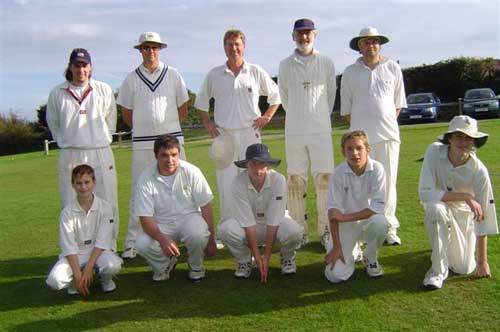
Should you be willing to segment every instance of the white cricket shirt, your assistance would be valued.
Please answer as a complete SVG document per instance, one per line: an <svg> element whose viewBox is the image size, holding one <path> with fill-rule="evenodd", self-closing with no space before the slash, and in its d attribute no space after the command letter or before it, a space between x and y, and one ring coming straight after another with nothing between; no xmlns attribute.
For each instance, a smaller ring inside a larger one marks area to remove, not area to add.
<svg viewBox="0 0 500 332"><path fill-rule="evenodd" d="M239 129L248 128L252 126L254 120L261 116L261 112L258 105L260 95L267 96L267 102L271 105L281 104L281 100L279 94L278 86L264 70L260 66L244 62L243 67L238 75L235 77L231 70L227 67L227 64L213 68L206 76L198 94L194 106L201 111L209 112L209 102L211 98L215 99L214 118L216 125L225 129Z"/></svg>
<svg viewBox="0 0 500 332"><path fill-rule="evenodd" d="M493 191L487 168L472 151L469 159L465 164L455 167L450 162L448 158L448 145L436 142L429 146L426 152L420 175L419 186L419 193L421 201L424 203L441 201L441 199L446 192L470 193L481 206L484 216L484 220L480 222L475 222L475 232L479 235L494 234L498 233L498 228L496 212L493 195ZM465 202L446 202L447 205L452 206L468 208Z"/></svg>
<svg viewBox="0 0 500 332"><path fill-rule="evenodd" d="M273 226L278 226L284 218L286 206L286 181L284 176L274 170L270 169L266 174L265 181L261 189L258 193L250 181L247 170L241 173L235 178L232 188L234 196L234 217L239 222L242 227L248 227L258 224L265 224Z"/></svg>
<svg viewBox="0 0 500 332"><path fill-rule="evenodd" d="M152 149L154 144L154 140L160 135L169 133L177 137L182 136L181 128L178 115L178 108L183 104L189 100L187 89L183 80L177 69L160 62L153 74L142 65L128 75L122 84L118 94L117 103L125 108L133 110L132 116L133 128L133 149Z"/></svg>
<svg viewBox="0 0 500 332"><path fill-rule="evenodd" d="M207 204L213 199L213 195L207 181L199 168L181 159L177 170L173 175L173 179L167 181L158 171L156 162L144 170L138 180L135 201L134 211L137 216L153 217L156 222L161 225L175 225L176 221L188 214L199 212L201 207Z"/></svg>
<svg viewBox="0 0 500 332"><path fill-rule="evenodd" d="M329 185L327 203L328 209L334 208L340 211L344 214L358 212L367 208L378 214L383 214L385 205L385 173L382 164L368 157L365 171L362 175L358 176L353 172L346 161L335 168L331 177Z"/></svg>
<svg viewBox="0 0 500 332"><path fill-rule="evenodd" d="M60 246L62 251L61 257L70 255L85 254L90 254L95 247L105 250L111 250L114 221L113 212L111 205L94 194L94 199L91 207L87 213L79 204L76 198L63 209L60 216L59 223Z"/></svg>
<svg viewBox="0 0 500 332"><path fill-rule="evenodd" d="M296 52L281 62L279 67L278 82L279 89L282 105L286 112L285 127L285 135L297 135L327 133L331 133L331 121L330 117L333 110L335 100L336 88L335 68L333 61L329 58L314 51L306 62L302 61Z"/></svg>
<svg viewBox="0 0 500 332"><path fill-rule="evenodd" d="M403 78L401 70L397 63L384 57L380 57L380 63L372 70L364 63L361 56L355 63L347 67L342 75L341 86L341 115L351 115L350 130L362 130L366 132L371 143L376 143L384 141L392 140L400 142L399 129L396 113L397 108L407 107L406 102Z"/></svg>
<svg viewBox="0 0 500 332"><path fill-rule="evenodd" d="M71 84L67 81L55 87L50 93L47 104L46 120L53 137L57 142L59 148L80 148L87 149L108 147L112 141L112 135L116 130L116 119L117 119L115 99L111 87L107 84L96 80L90 79L88 88L80 98L76 92L71 90Z"/></svg>

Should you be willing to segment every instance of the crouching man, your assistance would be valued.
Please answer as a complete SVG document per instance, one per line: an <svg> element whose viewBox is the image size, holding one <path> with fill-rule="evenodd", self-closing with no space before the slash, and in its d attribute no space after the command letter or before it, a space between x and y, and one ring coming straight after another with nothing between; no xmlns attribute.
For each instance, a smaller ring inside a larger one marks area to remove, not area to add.
<svg viewBox="0 0 500 332"><path fill-rule="evenodd" d="M213 198L211 190L200 169L184 160L180 160L180 145L178 139L171 135L162 135L154 141L154 151L157 162L146 168L140 176L136 190L134 213L139 216L142 229L136 241L137 252L146 259L153 270L153 281L161 281L169 279L171 273L177 262L177 258L180 254L178 243L182 242L187 249L189 272L188 277L193 281L201 281L205 276L205 271L203 265L204 254L211 256L215 255L216 251L213 228L213 214L210 202Z"/></svg>
<svg viewBox="0 0 500 332"><path fill-rule="evenodd" d="M420 175L419 188L420 197L425 209L425 222L432 250L431 260L432 264L423 281L424 287L430 290L440 289L450 270L458 274L468 274L476 270L477 277L490 277L491 274L487 259L487 234L498 234L498 227L492 188L487 169L474 152L474 148L479 148L486 143L488 135L478 131L477 121L467 116L455 116L449 124L449 130L443 135L439 137L440 142L435 142L428 147ZM474 256L477 241L477 258Z"/></svg>
<svg viewBox="0 0 500 332"><path fill-rule="evenodd" d="M289 217L285 209L286 203L286 181L283 175L271 169L270 166L278 165L281 161L272 158L267 147L259 142L249 146L246 150L246 159L234 162L237 167L247 169L235 178L232 188L234 203L234 218L228 220L219 226L218 236L229 249L237 260L238 266L235 274L235 278L250 278L253 257L259 269L261 283L267 283L269 264L274 244L277 239L281 246L281 274L288 275L296 273L295 250L301 243L302 231L298 223ZM264 254L261 257L258 246L265 245Z"/></svg>
<svg viewBox="0 0 500 332"><path fill-rule="evenodd" d="M94 170L91 166L83 164L75 167L72 171L71 182L76 195L75 199L63 208L61 213L59 224L60 245L62 252L58 261L50 272L46 282L52 289L59 290L66 288L69 295L75 295L79 293L83 295L88 295L90 286L93 280L94 271L97 273L103 292L111 292L117 288L112 278L121 268L122 260L111 249L113 245L114 213L112 206L107 202L101 199L94 194L96 179Z"/></svg>
<svg viewBox="0 0 500 332"><path fill-rule="evenodd" d="M389 223L384 215L385 197L385 175L383 165L369 157L370 147L366 134L362 131L353 131L343 135L341 142L342 153L346 161L335 168L330 182L328 196L328 215L332 237L332 241L328 241L327 248L325 276L331 283L337 283L348 280L354 272L356 259L355 248L358 241L366 242L366 248L362 255L367 274L371 277L379 277L383 275L383 270L377 259L378 250L383 245Z"/></svg>

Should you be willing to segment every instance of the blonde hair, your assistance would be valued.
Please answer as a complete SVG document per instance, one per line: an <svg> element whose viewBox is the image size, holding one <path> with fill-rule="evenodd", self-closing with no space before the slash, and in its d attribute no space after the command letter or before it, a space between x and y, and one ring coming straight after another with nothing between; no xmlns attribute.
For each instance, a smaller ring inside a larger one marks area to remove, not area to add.
<svg viewBox="0 0 500 332"><path fill-rule="evenodd" d="M225 47L227 40L234 38L241 38L241 39L244 44L246 43L245 34L240 30L234 29L230 29L226 31L223 38L223 44Z"/></svg>
<svg viewBox="0 0 500 332"><path fill-rule="evenodd" d="M368 138L367 134L363 131L359 130L355 130L355 131L348 132L343 135L341 139L341 147L342 151L344 151L345 145L347 140L354 138L357 138L361 140L365 146L368 151L371 149Z"/></svg>

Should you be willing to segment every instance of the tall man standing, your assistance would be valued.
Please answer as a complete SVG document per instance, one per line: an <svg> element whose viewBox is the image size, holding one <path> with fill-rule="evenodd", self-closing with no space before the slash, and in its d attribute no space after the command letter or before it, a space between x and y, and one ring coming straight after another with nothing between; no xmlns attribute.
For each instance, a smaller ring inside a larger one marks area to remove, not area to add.
<svg viewBox="0 0 500 332"><path fill-rule="evenodd" d="M260 66L244 61L245 41L245 34L238 30L227 30L222 41L227 58L226 63L213 69L208 73L196 98L195 107L200 110L199 115L208 133L214 138L225 132L225 137L230 136L230 144L234 149L232 161L244 159L247 146L261 142L260 130L269 122L281 103L277 86L267 73ZM231 162L216 170L217 181L220 205L220 216L221 222L232 217L231 207L233 203L231 187L233 181L239 173L238 168ZM265 95L270 105L263 116L258 105L260 95ZM209 102L211 98L215 99L214 122L209 117Z"/></svg>
<svg viewBox="0 0 500 332"><path fill-rule="evenodd" d="M119 220L117 194L117 183L116 170L113 153L110 147L112 136L116 129L116 105L112 89L108 84L91 79L92 69L91 57L88 51L82 48L76 48L71 53L68 66L65 72L66 81L53 89L48 97L46 117L48 125L53 137L57 142L60 152L58 164L59 192L61 203L63 208L76 198L75 192L72 187L71 175L74 167L81 164L88 164L94 169L96 178L95 193L112 205L114 220L112 249L116 249L116 240L119 228Z"/></svg>
<svg viewBox="0 0 500 332"><path fill-rule="evenodd" d="M350 130L362 130L367 133L371 144L370 156L383 164L386 175L386 197L385 214L390 224L386 238L386 242L390 245L400 245L401 241L397 234L399 222L395 215L397 198L396 185L400 144L399 130L397 119L401 108L406 107L404 84L401 69L397 63L380 55L380 45L387 43L389 39L385 36L379 34L377 29L369 27L361 30L358 37L353 38L350 42L351 49L359 52L363 55L353 64L346 68L343 74L341 84L341 115L347 116L350 122Z"/></svg>
<svg viewBox="0 0 500 332"><path fill-rule="evenodd" d="M295 21L292 37L296 44L296 48L293 54L282 61L279 68L278 83L283 107L286 111L285 132L287 166L288 178L288 208L292 217L303 227L303 243L308 243L308 232L305 200L309 166L315 182L317 210L317 231L323 245L326 245L329 234L326 199L327 200L329 178L334 167L330 116L333 110L336 91L336 83L334 63L331 59L324 55L319 54L314 47L314 43L317 33L313 21L305 18Z"/></svg>
<svg viewBox="0 0 500 332"><path fill-rule="evenodd" d="M154 162L153 144L155 139L164 134L169 134L178 138L180 145L180 158L185 159L183 135L181 131L180 122L185 118L188 108L188 102L189 98L184 81L176 69L161 62L159 58L160 50L167 47L157 32L147 32L140 35L138 44L133 47L141 53L143 61L141 65L127 76L120 89L117 102L122 112L124 122L134 129L132 137L133 143L131 197L130 203L128 232L125 243L125 249L122 254L122 258L132 258L136 256L135 242L139 226L139 218L133 214L135 186L141 172L150 164Z"/></svg>

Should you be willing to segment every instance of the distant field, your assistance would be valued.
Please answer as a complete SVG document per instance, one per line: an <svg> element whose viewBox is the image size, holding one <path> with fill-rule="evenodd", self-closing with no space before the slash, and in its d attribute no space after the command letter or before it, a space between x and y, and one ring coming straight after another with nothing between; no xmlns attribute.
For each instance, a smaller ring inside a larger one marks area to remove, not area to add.
<svg viewBox="0 0 500 332"><path fill-rule="evenodd" d="M398 217L402 225L399 233L404 245L397 247L382 247L380 259L386 274L378 280L369 280L360 264L351 281L333 286L323 277L324 253L316 235L311 233L312 242L297 253L298 272L296 276L284 278L279 274L279 253L274 254L268 285L260 285L255 269L250 280L237 280L233 278L235 262L227 250L219 251L217 257L206 260L207 279L196 285L188 281L186 257L182 257L170 281L159 284L152 284L150 270L143 259L126 262L116 281L118 288L114 293L103 295L96 284L90 296L69 298L64 292L51 291L44 283L47 274L59 255L57 220L60 209L57 188L57 149L47 156L40 152L0 157L0 331L54 332L59 331L341 331L499 331L500 317L500 236L492 236L489 240L489 259L493 279L476 280L471 276L451 276L441 291L427 292L422 290L421 281L430 264L430 250L423 224L423 211L418 200L417 187L422 157L428 144L447 129L447 124L438 124L401 127L402 143L398 184ZM500 208L500 120L480 121L480 130L490 134L489 142L478 153L490 172L497 200L497 212ZM114 149L119 180L120 228L120 250L127 229L131 152L130 148ZM209 141L189 141L187 145L187 159L203 170L212 188L216 192L215 170L208 156ZM284 159L278 170L284 173L286 168L283 130L271 129L263 141L270 146L273 156ZM311 230L315 230L315 192L310 180L308 205ZM337 130L333 135L336 165L342 161L338 147L341 131ZM218 215L217 197L213 204Z"/></svg>

